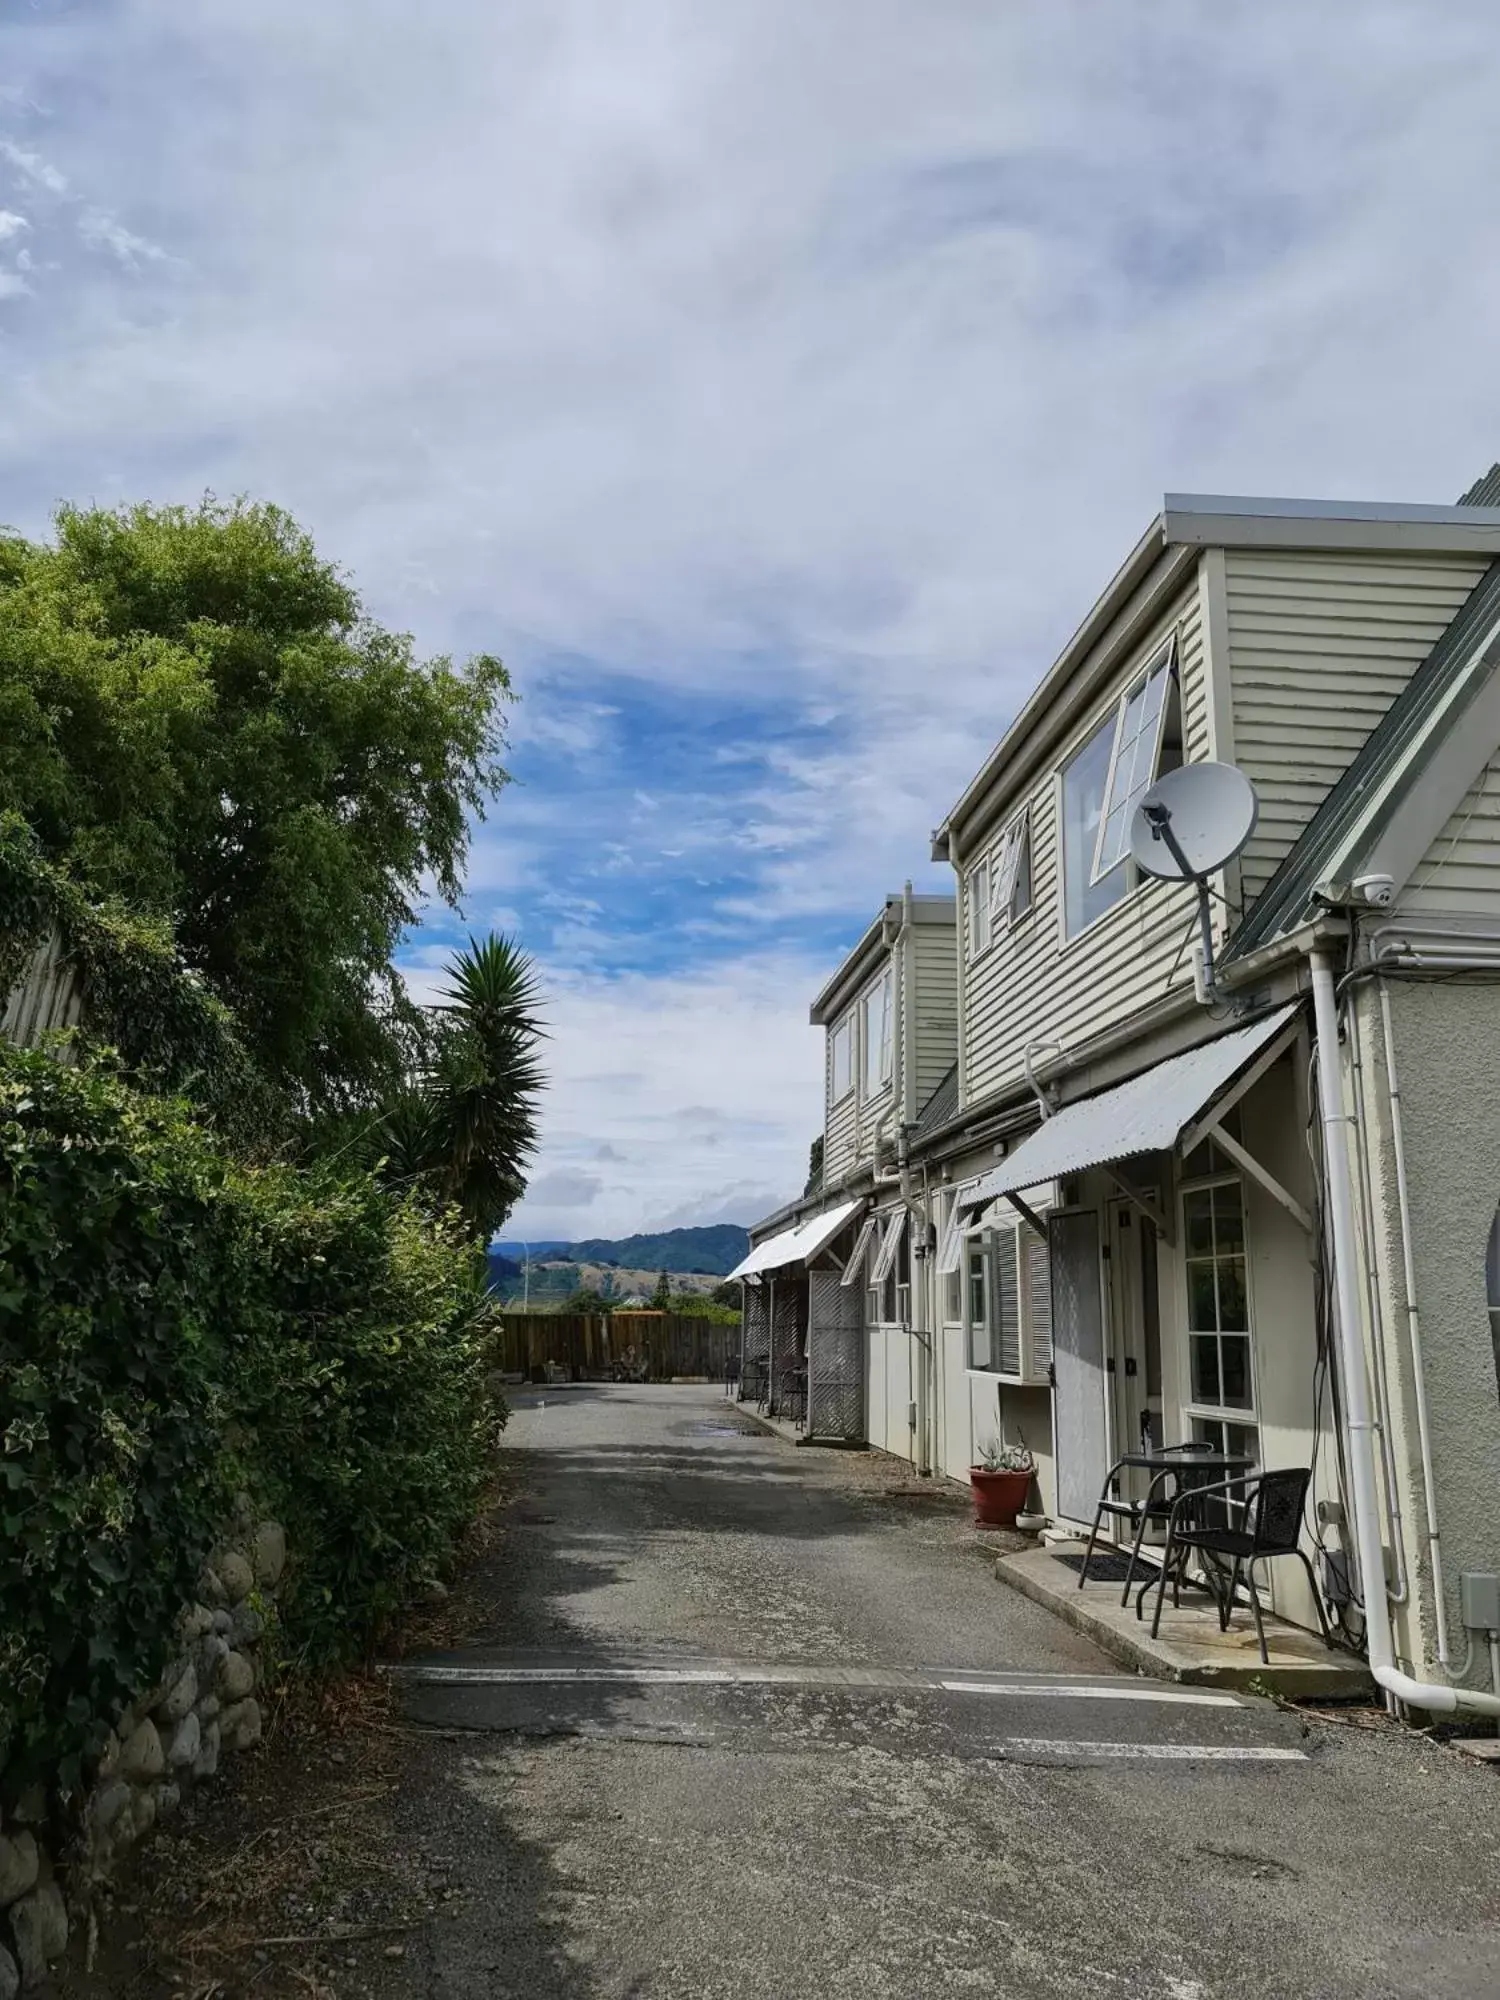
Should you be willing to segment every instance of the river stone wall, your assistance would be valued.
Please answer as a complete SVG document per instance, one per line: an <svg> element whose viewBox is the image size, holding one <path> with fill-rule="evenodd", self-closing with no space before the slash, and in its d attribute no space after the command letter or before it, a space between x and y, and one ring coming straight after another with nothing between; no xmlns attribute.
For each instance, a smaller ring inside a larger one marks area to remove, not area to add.
<svg viewBox="0 0 1500 2000"><path fill-rule="evenodd" d="M137 1699L115 1722L84 1805L80 1828L65 1852L51 1852L49 1801L41 1786L21 1798L0 1823L0 2000L10 2000L45 1977L48 1966L65 1952L73 1924L90 1922L98 1892L159 1821L171 1817L192 1787L213 1779L223 1760L260 1742L263 1725L261 1698L268 1663L267 1638L274 1628L276 1599L287 1561L286 1537L277 1522L258 1519L247 1496L239 1497L232 1531L201 1575L193 1602L181 1613L172 1658L157 1685Z"/></svg>

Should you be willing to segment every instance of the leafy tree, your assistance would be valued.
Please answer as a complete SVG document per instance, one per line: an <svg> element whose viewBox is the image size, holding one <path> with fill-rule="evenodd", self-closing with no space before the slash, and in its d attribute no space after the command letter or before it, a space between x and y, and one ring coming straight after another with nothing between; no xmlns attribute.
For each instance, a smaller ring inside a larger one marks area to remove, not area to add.
<svg viewBox="0 0 1500 2000"><path fill-rule="evenodd" d="M457 901L469 825L501 783L508 676L496 658L418 660L412 640L368 619L353 588L288 515L273 506L205 499L197 508L60 509L52 545L0 535L0 805L20 809L52 859L143 913L171 919L182 955L234 1009L252 1055L313 1110L371 1102L413 1059L411 1040L422 1028L391 966L392 953L424 895Z"/></svg>
<svg viewBox="0 0 1500 2000"><path fill-rule="evenodd" d="M658 1310L669 1310L672 1302L672 1293L669 1275L666 1270L661 1270L650 1300L651 1308Z"/></svg>
<svg viewBox="0 0 1500 2000"><path fill-rule="evenodd" d="M383 1173L395 1183L424 1190L434 1201L459 1209L478 1241L490 1240L525 1189L527 1168L536 1144L538 1099L545 1081L537 1049L544 1036L532 963L510 940L496 934L481 942L473 940L450 961L448 988L424 1021L421 1063L376 1116L363 1146L383 1158Z"/></svg>
<svg viewBox="0 0 1500 2000"><path fill-rule="evenodd" d="M821 1133L811 1142L809 1154L809 1170L803 1192L805 1197L821 1192L823 1182L824 1156L824 1138Z"/></svg>
<svg viewBox="0 0 1500 2000"><path fill-rule="evenodd" d="M564 1300L562 1309L569 1313L606 1313L613 1310L616 1301L608 1295L585 1286L579 1286Z"/></svg>
<svg viewBox="0 0 1500 2000"><path fill-rule="evenodd" d="M731 1281L727 1280L715 1286L709 1294L710 1301L715 1305L732 1309L738 1314L741 1309L741 1285L739 1280Z"/></svg>

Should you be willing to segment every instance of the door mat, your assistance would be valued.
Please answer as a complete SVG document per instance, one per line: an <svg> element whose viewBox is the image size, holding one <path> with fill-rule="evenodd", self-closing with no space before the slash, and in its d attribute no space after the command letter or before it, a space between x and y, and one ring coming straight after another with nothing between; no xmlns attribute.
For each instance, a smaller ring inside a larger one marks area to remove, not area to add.
<svg viewBox="0 0 1500 2000"><path fill-rule="evenodd" d="M1096 1551L1088 1564L1088 1581L1124 1585L1129 1570L1129 1558L1112 1551ZM1134 1580L1139 1583L1156 1574L1158 1565L1144 1553L1135 1561ZM1055 1552L1053 1559L1066 1565L1076 1573L1082 1575L1085 1558L1082 1553Z"/></svg>

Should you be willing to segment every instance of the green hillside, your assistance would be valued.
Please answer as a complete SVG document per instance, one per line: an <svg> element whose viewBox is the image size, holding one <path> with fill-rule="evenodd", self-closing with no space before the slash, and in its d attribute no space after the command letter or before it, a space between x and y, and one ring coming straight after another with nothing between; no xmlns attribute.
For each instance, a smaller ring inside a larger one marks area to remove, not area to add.
<svg viewBox="0 0 1500 2000"><path fill-rule="evenodd" d="M623 1239L593 1239L568 1244L558 1253L576 1262L612 1264L627 1268L684 1273L726 1274L743 1259L749 1248L748 1232L741 1226L728 1224L633 1235Z"/></svg>

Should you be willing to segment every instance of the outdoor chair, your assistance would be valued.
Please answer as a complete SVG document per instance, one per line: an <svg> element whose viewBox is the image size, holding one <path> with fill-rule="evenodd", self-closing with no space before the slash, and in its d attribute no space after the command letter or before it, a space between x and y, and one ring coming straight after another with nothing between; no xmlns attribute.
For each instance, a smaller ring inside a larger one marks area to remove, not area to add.
<svg viewBox="0 0 1500 2000"><path fill-rule="evenodd" d="M1131 1522L1134 1533L1121 1604L1127 1603L1146 1528L1153 1522L1165 1523L1180 1487L1183 1468L1170 1462L1154 1472L1144 1498L1138 1502L1127 1498L1122 1491L1122 1476L1130 1467L1141 1468L1156 1460L1172 1461L1210 1452L1215 1448L1205 1442L1189 1442L1173 1446L1153 1447L1147 1452L1127 1455L1112 1466L1102 1486L1079 1580L1079 1589L1085 1585L1103 1521L1107 1517ZM1163 1490L1169 1478L1176 1480L1176 1490L1169 1494Z"/></svg>
<svg viewBox="0 0 1500 2000"><path fill-rule="evenodd" d="M1175 1605L1183 1566L1194 1552L1205 1558L1205 1568L1217 1569L1220 1630L1227 1631L1242 1570L1253 1611L1262 1663L1269 1664L1261 1604L1254 1573L1258 1563L1283 1556L1296 1557L1306 1571L1325 1644L1334 1644L1311 1562L1300 1543L1301 1525L1312 1469L1297 1468L1251 1474L1195 1489L1172 1507L1152 1627L1153 1639L1158 1632L1168 1571L1172 1570ZM1210 1521L1204 1502L1222 1500L1223 1521ZM1227 1525L1230 1514L1239 1514L1240 1526ZM1198 1518L1185 1518L1189 1507Z"/></svg>

